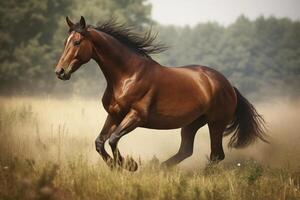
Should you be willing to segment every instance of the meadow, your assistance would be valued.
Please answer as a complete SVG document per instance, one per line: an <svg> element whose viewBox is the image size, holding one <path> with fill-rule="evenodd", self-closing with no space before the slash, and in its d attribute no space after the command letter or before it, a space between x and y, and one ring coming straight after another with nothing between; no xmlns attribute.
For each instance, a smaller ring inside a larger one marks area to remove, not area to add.
<svg viewBox="0 0 300 200"><path fill-rule="evenodd" d="M279 99L264 103L257 104L258 109L264 116L267 122L270 145L258 142L246 149L238 150L225 148L226 159L217 166L207 166L210 144L207 127L202 128L198 133L195 142L195 148L193 156L184 161L178 166L171 169L161 169L159 163L178 151L180 140L179 130L162 131L139 128L121 139L119 146L122 154L132 156L139 164L139 170L134 173L118 169L110 170L105 164L95 150L94 141L100 131L106 116L100 100L39 98L21 97L1 97L0 102L0 199L23 199L128 199L132 200L137 199L206 199L217 200L221 199L244 200L252 199L259 200L273 200L300 199L300 125L299 121L300 101L296 100ZM224 138L224 148L228 139Z"/></svg>

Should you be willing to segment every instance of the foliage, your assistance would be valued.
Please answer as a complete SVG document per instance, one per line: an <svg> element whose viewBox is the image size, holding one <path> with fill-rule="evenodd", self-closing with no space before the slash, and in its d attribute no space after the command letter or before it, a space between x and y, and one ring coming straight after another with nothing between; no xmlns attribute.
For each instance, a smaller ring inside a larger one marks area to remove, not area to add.
<svg viewBox="0 0 300 200"><path fill-rule="evenodd" d="M68 5L72 1L68 0L55 0L37 1L31 0L29 1L1 1L0 6L0 18L1 22L0 41L2 49L0 53L0 61L1 65L0 72L0 79L1 83L0 88L1 93L5 94L26 92L34 93L31 91L51 90L55 79L49 75L53 70L52 64L57 55L55 55L51 44L54 38L57 27L57 22L65 12L68 12Z"/></svg>
<svg viewBox="0 0 300 200"><path fill-rule="evenodd" d="M103 76L95 62L90 62L83 67L73 76L71 81L63 83L56 79L53 69L63 49L63 42L67 35L67 28L64 18L67 14L73 21L77 21L81 15L85 16L88 23L96 25L100 21L114 17L133 26L139 32L149 29L152 24L154 28L159 34L159 40L170 46L170 50L153 58L168 66L174 66L190 64L200 64L215 68L225 74L233 84L249 97L259 99L277 96L300 96L299 86L300 76L300 22L284 18L280 19L272 17L268 18L260 17L253 21L244 16L240 16L234 23L226 27L213 23L204 23L191 27L160 26L151 19L151 5L145 0L95 0L87 1L55 0L37 1L33 0L19 1L0 1L0 43L2 48L0 52L0 94L24 94L61 95L68 96L74 94L81 96L100 96L99 91L105 87L105 81Z"/></svg>
<svg viewBox="0 0 300 200"><path fill-rule="evenodd" d="M58 82L53 72L54 67L59 57L63 47L63 42L67 34L68 30L64 19L66 15L72 16L74 21L78 20L80 15L84 15L89 23L93 24L113 16L121 20L134 24L141 30L147 24L151 23L150 14L151 6L145 3L145 0L101 0L87 1L55 0L37 1L33 0L25 1L1 1L0 6L0 43L2 49L0 53L0 94L47 94L52 91L64 94L72 94L74 88L78 85L87 85L88 83L81 80L75 80L75 83L65 84ZM96 68L89 67L88 73L81 73L83 79L91 77L95 79L99 78L93 74L99 75L101 73L95 73Z"/></svg>
<svg viewBox="0 0 300 200"><path fill-rule="evenodd" d="M269 97L290 95L299 96L300 92L299 88L300 80L300 38L298 37L300 33L300 22L294 22L288 19L265 18L261 17L251 21L242 15L234 23L227 27L223 27L215 23L199 24L193 28L187 27L159 27L159 31L161 36L161 40L173 45L169 52L164 53L160 58L163 64L175 66L190 64L200 64L212 67L222 72L230 79L232 83L242 91L254 97L264 96L264 98Z"/></svg>

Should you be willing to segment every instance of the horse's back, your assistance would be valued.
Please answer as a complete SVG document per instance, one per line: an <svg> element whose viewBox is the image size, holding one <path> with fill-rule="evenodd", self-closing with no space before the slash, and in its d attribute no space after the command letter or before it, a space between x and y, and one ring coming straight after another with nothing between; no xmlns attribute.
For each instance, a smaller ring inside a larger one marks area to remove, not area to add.
<svg viewBox="0 0 300 200"><path fill-rule="evenodd" d="M209 108L206 113L207 118L211 118L208 120L212 120L217 121L220 119L228 118L229 120L230 121L234 114L236 109L237 100L235 92L233 87L226 77L215 69L204 66L199 66L192 65L194 66L184 66L184 68L195 71L198 71L199 74L205 74L208 79L210 87L210 101Z"/></svg>
<svg viewBox="0 0 300 200"><path fill-rule="evenodd" d="M226 77L215 69L206 66L198 65L187 65L187 66L168 68L170 71L174 71L178 72L178 75L181 74L187 78L195 82L200 89L200 91L204 97L205 95L207 101L211 101L216 98L223 93L229 92L232 96L234 94L234 90L232 86Z"/></svg>

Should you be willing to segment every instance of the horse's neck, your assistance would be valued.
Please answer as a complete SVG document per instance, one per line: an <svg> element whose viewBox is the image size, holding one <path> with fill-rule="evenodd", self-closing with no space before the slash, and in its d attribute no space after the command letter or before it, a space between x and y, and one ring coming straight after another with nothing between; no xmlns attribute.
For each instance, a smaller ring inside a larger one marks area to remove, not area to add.
<svg viewBox="0 0 300 200"><path fill-rule="evenodd" d="M123 80L124 78L129 77L133 75L143 67L142 60L141 58L118 41L112 37L104 33L97 31L92 32L93 37L94 51L93 59L97 62L101 69L106 79L108 85L114 85L118 82Z"/></svg>

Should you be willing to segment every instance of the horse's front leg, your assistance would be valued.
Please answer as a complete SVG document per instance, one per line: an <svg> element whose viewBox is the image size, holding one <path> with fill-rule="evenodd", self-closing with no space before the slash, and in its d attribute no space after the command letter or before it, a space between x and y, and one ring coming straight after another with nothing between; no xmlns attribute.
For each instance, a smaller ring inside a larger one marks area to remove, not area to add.
<svg viewBox="0 0 300 200"><path fill-rule="evenodd" d="M141 118L138 113L137 111L132 109L125 117L111 135L109 139L109 143L111 147L114 157L115 164L123 165L124 163L123 162L124 160L121 155L117 147L118 142L120 138L133 130L141 124ZM137 163L133 160L131 159L125 163L126 165L124 166L127 170L132 171L136 171L138 167Z"/></svg>
<svg viewBox="0 0 300 200"><path fill-rule="evenodd" d="M106 140L110 137L113 132L117 127L117 125L110 115L108 115L104 125L100 133L96 139L95 141L96 151L100 154L103 159L108 165L108 166L112 168L113 166L113 160L110 155L106 152L105 148L105 144Z"/></svg>

